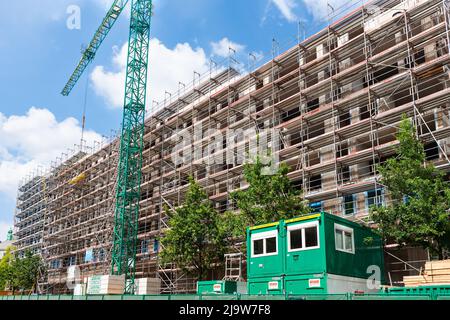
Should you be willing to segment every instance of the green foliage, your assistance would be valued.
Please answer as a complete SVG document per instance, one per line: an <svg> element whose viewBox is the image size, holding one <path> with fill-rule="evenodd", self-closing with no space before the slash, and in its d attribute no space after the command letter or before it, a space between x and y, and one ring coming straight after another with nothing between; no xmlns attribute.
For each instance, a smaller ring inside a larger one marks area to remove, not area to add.
<svg viewBox="0 0 450 320"><path fill-rule="evenodd" d="M12 263L14 260L14 256L12 252L15 248L11 246L6 249L6 250L5 254L0 261L0 291L6 289L6 288L11 282L13 278L13 274Z"/></svg>
<svg viewBox="0 0 450 320"><path fill-rule="evenodd" d="M374 238L372 237L365 237L363 240L364 245L369 246L371 246L373 244L374 240Z"/></svg>
<svg viewBox="0 0 450 320"><path fill-rule="evenodd" d="M443 174L431 164L426 164L426 157L422 143L416 138L414 125L404 116L400 125L400 129L397 137L400 142L397 152L398 156L387 160L385 164L378 168L381 175L381 183L386 186L392 201L387 207L371 208L371 217L378 224L381 235L386 239L390 239L401 245L405 244L422 246L442 258L443 250L450 248L450 221L449 217L450 199L450 190L443 178Z"/></svg>
<svg viewBox="0 0 450 320"><path fill-rule="evenodd" d="M37 283L40 271L44 271L44 265L42 259L39 255L34 255L29 251L25 252L25 257L21 259L17 258L13 253L14 247L9 247L5 255L0 262L0 291L7 288L14 291L19 290L30 290L34 289Z"/></svg>
<svg viewBox="0 0 450 320"><path fill-rule="evenodd" d="M220 215L214 208L207 195L200 185L190 178L190 184L184 204L173 211L166 209L169 219L168 224L169 228L161 240L162 247L161 258L163 263L175 263L186 272L195 276L200 280L206 278L214 263L221 263L226 252L227 244L223 221Z"/></svg>
<svg viewBox="0 0 450 320"><path fill-rule="evenodd" d="M281 164L275 174L271 175L266 175L264 171L269 165L264 164L258 156L253 163L246 164L244 168L244 177L249 185L247 189L234 192L231 195L232 200L236 203L240 213L230 217L229 224L235 235L239 234L243 235L246 227L266 223L273 222L302 215L309 213L309 208L301 199L301 193L293 187L287 175L289 171L287 165Z"/></svg>
<svg viewBox="0 0 450 320"><path fill-rule="evenodd" d="M27 251L24 258L20 259L15 259L12 265L15 273L15 278L14 287L20 290L30 290L34 289L37 283L39 276L39 271L42 270L44 265L42 259L39 255L34 255L29 251Z"/></svg>

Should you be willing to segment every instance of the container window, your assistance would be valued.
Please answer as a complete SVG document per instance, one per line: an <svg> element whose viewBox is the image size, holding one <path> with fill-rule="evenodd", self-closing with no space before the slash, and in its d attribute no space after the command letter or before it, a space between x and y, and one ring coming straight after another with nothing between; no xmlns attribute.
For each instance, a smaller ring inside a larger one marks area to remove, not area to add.
<svg viewBox="0 0 450 320"><path fill-rule="evenodd" d="M264 253L263 244L264 239L260 239L258 240L254 240L253 242L253 246L254 250L253 251L254 255L259 255Z"/></svg>
<svg viewBox="0 0 450 320"><path fill-rule="evenodd" d="M335 235L336 249L338 250L342 250L344 249L343 242L343 231L341 230L337 230L335 231Z"/></svg>
<svg viewBox="0 0 450 320"><path fill-rule="evenodd" d="M353 246L352 233L346 232L344 232L344 238L345 250L352 251L353 251Z"/></svg>
<svg viewBox="0 0 450 320"><path fill-rule="evenodd" d="M354 234L353 229L343 226L339 225L335 225L335 244L336 250L345 252L350 253L355 253L354 246Z"/></svg>
<svg viewBox="0 0 450 320"><path fill-rule="evenodd" d="M266 243L266 253L275 253L277 251L276 244L276 238L274 237L270 238L265 239Z"/></svg>
<svg viewBox="0 0 450 320"><path fill-rule="evenodd" d="M293 249L301 249L302 247L302 230L300 229L296 230L292 230L290 233L290 248Z"/></svg>
<svg viewBox="0 0 450 320"><path fill-rule="evenodd" d="M289 251L295 251L302 250L319 248L318 224L316 221L311 223L307 223L298 225L290 226L288 228L288 247Z"/></svg>
<svg viewBox="0 0 450 320"><path fill-rule="evenodd" d="M315 247L318 245L317 230L317 226L312 227L303 229L305 230L305 246L306 248Z"/></svg>
<svg viewBox="0 0 450 320"><path fill-rule="evenodd" d="M256 256L275 255L277 254L277 241L278 231L267 231L269 232L257 233L252 236L252 256Z"/></svg>

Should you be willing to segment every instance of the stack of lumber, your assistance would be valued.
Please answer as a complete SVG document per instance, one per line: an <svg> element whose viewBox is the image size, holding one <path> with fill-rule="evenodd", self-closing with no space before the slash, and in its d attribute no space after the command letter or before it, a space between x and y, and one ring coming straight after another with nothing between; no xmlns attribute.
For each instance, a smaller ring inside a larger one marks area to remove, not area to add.
<svg viewBox="0 0 450 320"><path fill-rule="evenodd" d="M84 283L80 284L76 284L74 288L74 292L73 295L76 296L82 296L86 295L86 291L87 285Z"/></svg>
<svg viewBox="0 0 450 320"><path fill-rule="evenodd" d="M102 276L95 276L89 277L87 287L87 295L120 295L124 294L125 286L125 275L120 276L104 275Z"/></svg>
<svg viewBox="0 0 450 320"><path fill-rule="evenodd" d="M135 281L136 287L136 294L139 295L159 295L161 290L161 279L157 278L144 278L140 279L136 279Z"/></svg>
<svg viewBox="0 0 450 320"><path fill-rule="evenodd" d="M410 287L424 285L433 285L450 284L450 260L444 260L440 261L431 261L426 263L424 272L420 275L416 276L405 276L403 279L404 285Z"/></svg>

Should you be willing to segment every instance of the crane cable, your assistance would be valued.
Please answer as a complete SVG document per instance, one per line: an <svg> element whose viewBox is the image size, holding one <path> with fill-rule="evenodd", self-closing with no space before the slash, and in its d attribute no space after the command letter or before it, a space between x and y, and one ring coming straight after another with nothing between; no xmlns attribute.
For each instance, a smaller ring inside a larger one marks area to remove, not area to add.
<svg viewBox="0 0 450 320"><path fill-rule="evenodd" d="M80 150L82 153L83 149L84 135L86 123L86 117L87 103L88 93L89 79L89 75L90 67L89 65L88 70L86 77L86 81L85 88L83 105L82 120L82 129L81 133Z"/></svg>

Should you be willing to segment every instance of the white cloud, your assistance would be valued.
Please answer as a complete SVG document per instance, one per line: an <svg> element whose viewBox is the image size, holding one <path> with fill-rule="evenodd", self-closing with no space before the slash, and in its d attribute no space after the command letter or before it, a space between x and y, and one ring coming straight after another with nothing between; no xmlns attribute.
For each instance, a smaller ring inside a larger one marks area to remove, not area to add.
<svg viewBox="0 0 450 320"><path fill-rule="evenodd" d="M48 166L50 162L54 160L69 148L73 148L75 144L79 144L81 136L81 128L77 120L73 118L68 118L60 122L58 122L53 113L46 109L42 109L31 107L25 115L15 115L7 117L0 113L0 195L11 199L15 199L18 185L21 179L34 170L39 166ZM88 145L92 145L94 141L101 141L101 136L93 131L86 131L84 136Z"/></svg>
<svg viewBox="0 0 450 320"><path fill-rule="evenodd" d="M295 22L299 20L294 12L295 7L297 7L297 5L294 0L271 0L274 5L279 9L284 18L290 22Z"/></svg>
<svg viewBox="0 0 450 320"><path fill-rule="evenodd" d="M39 166L46 167L59 156L69 148L73 148L75 144L79 144L81 136L81 128L77 120L71 117L59 122L50 110L31 107L25 115L15 115L7 117L0 112L0 201L7 203L14 203L20 181L35 170ZM8 230L11 226L14 212L0 211L0 241L4 239ZM84 137L87 144L92 146L94 141L101 141L101 136L93 131L87 130Z"/></svg>
<svg viewBox="0 0 450 320"><path fill-rule="evenodd" d="M331 9L328 4L332 6L337 14L340 16L345 13L346 9L352 6L351 1L345 0L302 0L308 9L309 13L313 15L314 20L319 21L323 21L327 20L328 14L332 13Z"/></svg>
<svg viewBox="0 0 450 320"><path fill-rule="evenodd" d="M104 98L107 104L112 108L118 108L123 106L124 96L125 70L124 68L122 71L116 72L112 72L106 71L103 66L96 66L90 76L96 94Z"/></svg>
<svg viewBox="0 0 450 320"><path fill-rule="evenodd" d="M159 101L164 99L165 91L172 92L178 91L179 82L190 84L193 80L193 72L196 71L202 74L209 70L209 61L203 49L201 48L193 48L187 43L178 44L172 49L165 46L162 42L157 39L151 39L150 44L148 86L148 94L147 101L149 106L155 100ZM119 49L113 47L113 67L115 71L109 71L103 66L97 66L91 74L91 80L96 94L104 98L107 104L112 108L118 108L123 106L124 89L126 68L127 48L128 44L126 43Z"/></svg>
<svg viewBox="0 0 450 320"><path fill-rule="evenodd" d="M237 53L241 52L245 50L246 46L231 41L227 38L226 37L217 42L211 42L212 52L213 54L218 56L221 57L228 57L230 52L230 48L234 49Z"/></svg>
<svg viewBox="0 0 450 320"><path fill-rule="evenodd" d="M312 16L315 21L323 21L327 20L328 14L331 13L331 8L327 5L330 5L334 8L336 16L335 19L343 15L348 9L354 5L358 1L340 0L301 0L305 6L308 11ZM264 15L262 19L262 24L266 20L270 5L271 4L275 5L285 19L290 22L298 22L299 18L295 12L298 5L299 0L268 0L268 6Z"/></svg>

